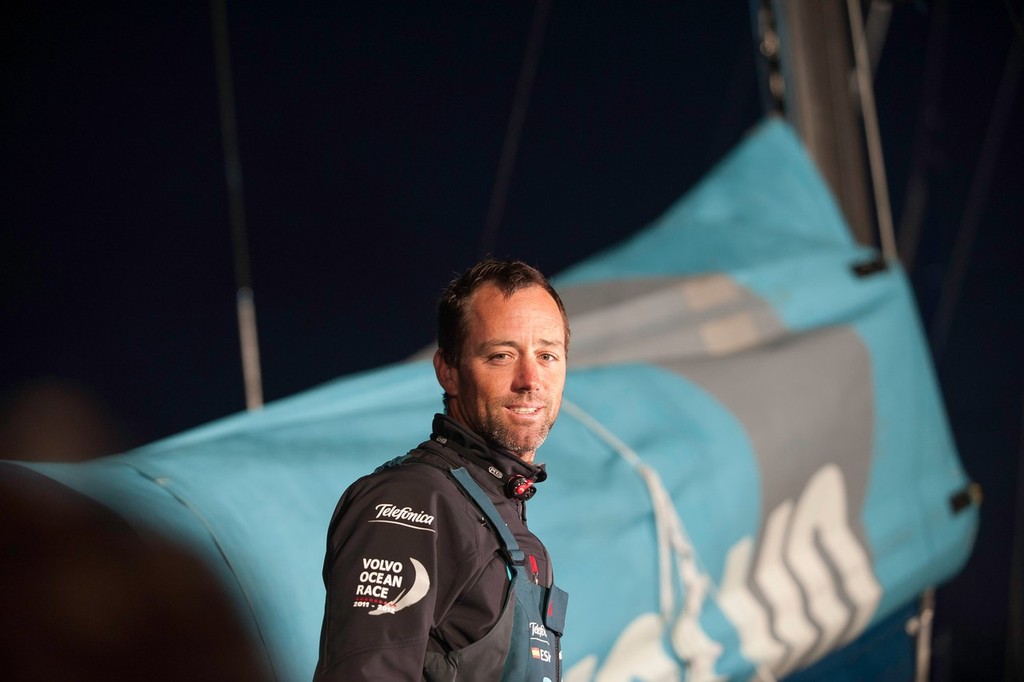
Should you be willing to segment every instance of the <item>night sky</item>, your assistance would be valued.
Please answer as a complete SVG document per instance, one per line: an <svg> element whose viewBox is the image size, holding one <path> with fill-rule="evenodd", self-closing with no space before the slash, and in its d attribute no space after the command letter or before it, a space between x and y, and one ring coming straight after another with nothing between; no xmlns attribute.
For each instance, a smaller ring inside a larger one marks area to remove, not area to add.
<svg viewBox="0 0 1024 682"><path fill-rule="evenodd" d="M90 397L116 427L109 451L123 450L244 409L235 309L235 281L209 4L85 3L20 1L3 23L0 231L0 437L10 433L26 392L44 380ZM481 256L483 228L534 10L533 2L315 3L305 6L258 1L229 4L228 15L251 272L258 316L265 397L273 401L340 376L401 360L433 339L434 300L446 280ZM1024 477L1022 435L1024 384L1024 141L1024 87L1000 89L1014 40L1021 55L1021 1L897 2L875 84L896 224L906 217L908 181L916 168L926 182L921 241L910 269L925 326L932 334L940 382L966 469L986 490L978 546L965 573L940 593L939 614L950 621L937 634L940 668L997 680L1005 668L1008 607L1014 525L1016 485ZM762 115L748 2L553 2L494 254L525 259L552 275L651 222L720 159ZM946 333L938 331L945 305L951 313Z"/></svg>

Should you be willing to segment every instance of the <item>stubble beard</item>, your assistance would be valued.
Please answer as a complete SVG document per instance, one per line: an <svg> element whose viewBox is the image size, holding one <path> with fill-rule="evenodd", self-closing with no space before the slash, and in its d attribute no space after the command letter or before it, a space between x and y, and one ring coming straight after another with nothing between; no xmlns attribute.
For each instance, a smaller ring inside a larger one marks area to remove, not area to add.
<svg viewBox="0 0 1024 682"><path fill-rule="evenodd" d="M503 422L497 415L504 409L503 405L495 405L496 410L488 411L482 424L481 435L494 444L519 456L536 451L545 441L555 420L556 414L546 414L547 418L538 429L524 433L520 430ZM545 406L545 411L549 410L551 406Z"/></svg>

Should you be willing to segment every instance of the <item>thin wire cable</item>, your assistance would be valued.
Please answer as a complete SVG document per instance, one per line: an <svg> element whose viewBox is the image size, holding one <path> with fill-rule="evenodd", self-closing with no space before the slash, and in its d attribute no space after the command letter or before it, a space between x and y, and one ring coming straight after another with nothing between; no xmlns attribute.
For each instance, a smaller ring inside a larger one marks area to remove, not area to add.
<svg viewBox="0 0 1024 682"><path fill-rule="evenodd" d="M243 184L238 139L227 21L226 0L211 0L211 15L225 171L229 204L229 216L232 234L237 292L236 306L239 329L242 364L247 409L251 411L262 407L263 401L259 350L254 299L251 282L250 264L243 195Z"/></svg>
<svg viewBox="0 0 1024 682"><path fill-rule="evenodd" d="M1014 30L1019 38L1024 38L1024 26L1015 11L1010 1L1011 0L1003 0L1003 5L1007 12L1009 19Z"/></svg>
<svg viewBox="0 0 1024 682"><path fill-rule="evenodd" d="M137 467L133 467L140 475L146 478L165 491L188 511L208 533L212 543L223 560L231 576L234 580L249 612L258 637L262 644L268 667L274 679L278 679L274 664L274 658L271 654L271 648L265 635L255 605L255 601L240 576L235 564L212 523L201 511L176 489L171 478L163 476L153 476Z"/></svg>
<svg viewBox="0 0 1024 682"><path fill-rule="evenodd" d="M939 118L937 105L946 57L946 39L950 22L950 0L938 0L932 9L927 44L923 80L924 84L912 143L910 171L907 180L898 232L899 238L898 247L904 268L909 272L913 272L916 260L918 245L925 216L929 191L928 178L932 157L931 139Z"/></svg>
<svg viewBox="0 0 1024 682"><path fill-rule="evenodd" d="M872 75L877 73L878 64L885 44L892 16L892 3L888 0L873 0L869 5L868 14L864 29L869 53L869 62Z"/></svg>
<svg viewBox="0 0 1024 682"><path fill-rule="evenodd" d="M935 606L935 588L930 586L922 592L919 602L919 614L916 618L917 638L915 652L915 671L914 682L928 682L931 668L932 648L932 636Z"/></svg>
<svg viewBox="0 0 1024 682"><path fill-rule="evenodd" d="M1006 670L1006 680L1024 680L1024 588L1020 578L1024 573L1024 391L1021 391L1017 475L1016 508L1010 565L1008 610L1009 618Z"/></svg>
<svg viewBox="0 0 1024 682"><path fill-rule="evenodd" d="M497 236L504 214L508 191L521 139L522 131L538 65L552 0L539 0L536 5L517 85L517 89L503 145L484 228L480 242L480 257L491 254L495 247Z"/></svg>
<svg viewBox="0 0 1024 682"><path fill-rule="evenodd" d="M993 107L976 170L974 174L954 247L948 276L944 279L935 315L930 326L930 338L936 363L941 359L960 297L984 210L1003 139L1012 112L1014 99L1024 65L1024 40L1016 38L1011 46Z"/></svg>
<svg viewBox="0 0 1024 682"><path fill-rule="evenodd" d="M848 0L847 4L853 44L860 106L864 127L876 209L876 213L883 255L888 260L896 260L897 254L884 160L874 98L870 63L861 10L860 0Z"/></svg>

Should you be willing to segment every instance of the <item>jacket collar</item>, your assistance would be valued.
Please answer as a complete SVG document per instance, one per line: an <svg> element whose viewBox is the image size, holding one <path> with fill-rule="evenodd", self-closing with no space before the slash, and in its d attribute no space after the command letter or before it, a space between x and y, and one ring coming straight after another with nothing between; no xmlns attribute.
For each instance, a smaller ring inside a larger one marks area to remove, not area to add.
<svg viewBox="0 0 1024 682"><path fill-rule="evenodd" d="M433 421L431 439L450 447L459 455L477 466L489 475L476 477L492 482L495 489L502 489L510 478L520 475L537 483L544 481L547 477L545 466L526 462L513 453L488 443L453 419L446 414L436 414Z"/></svg>

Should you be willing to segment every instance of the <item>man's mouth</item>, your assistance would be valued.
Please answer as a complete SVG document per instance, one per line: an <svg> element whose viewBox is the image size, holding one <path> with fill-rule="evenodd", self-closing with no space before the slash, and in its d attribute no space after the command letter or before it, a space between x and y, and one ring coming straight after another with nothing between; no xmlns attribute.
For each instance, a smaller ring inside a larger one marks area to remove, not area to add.
<svg viewBox="0 0 1024 682"><path fill-rule="evenodd" d="M515 414L524 415L532 415L537 413L541 411L541 407L526 407L512 406L508 408L508 409Z"/></svg>

